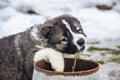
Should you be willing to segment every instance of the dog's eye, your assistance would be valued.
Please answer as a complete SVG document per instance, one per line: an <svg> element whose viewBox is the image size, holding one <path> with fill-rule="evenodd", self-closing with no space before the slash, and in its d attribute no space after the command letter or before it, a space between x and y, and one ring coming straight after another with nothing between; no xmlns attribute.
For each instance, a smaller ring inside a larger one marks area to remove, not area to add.
<svg viewBox="0 0 120 80"><path fill-rule="evenodd" d="M65 37L60 41L67 41L67 37Z"/></svg>
<svg viewBox="0 0 120 80"><path fill-rule="evenodd" d="M67 44L67 37L64 37L61 41L62 44Z"/></svg>

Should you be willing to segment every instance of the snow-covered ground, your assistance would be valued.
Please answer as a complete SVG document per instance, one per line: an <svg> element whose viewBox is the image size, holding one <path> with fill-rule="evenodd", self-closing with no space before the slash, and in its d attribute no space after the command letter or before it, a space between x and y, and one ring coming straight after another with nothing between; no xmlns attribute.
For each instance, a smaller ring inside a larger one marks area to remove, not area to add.
<svg viewBox="0 0 120 80"><path fill-rule="evenodd" d="M88 42L91 44L88 44L88 48L91 47L104 47L120 50L117 46L120 46L120 0L59 0L61 1L57 0L0 0L0 38L17 33L23 31L28 28L35 24L39 24L44 22L45 20L50 19L57 16L64 14L70 14L78 18L80 21L86 34L87 34ZM120 69L116 67L120 66L120 62L118 63L114 62L109 62L101 65L101 74L103 74L102 77L106 78L103 80L116 80L120 80L120 77L116 77L116 76L120 76ZM106 54L106 56L101 56L102 52L98 50L99 51L88 52L90 51L85 52L91 55L89 58L95 60L97 58L101 60L104 58L105 59L115 55L113 54ZM109 8L105 10L99 8L99 5L105 5ZM109 79L108 78L108 76L110 76L111 71L117 74L111 75L114 76ZM120 52L118 51L119 56L120 56ZM116 70L117 68L118 70L118 71ZM34 14L29 14L32 13Z"/></svg>
<svg viewBox="0 0 120 80"><path fill-rule="evenodd" d="M119 29L120 23L119 24L120 18L120 4L119 0L75 0L77 1L72 0L66 1L68 0L60 0L62 1L54 0L13 0L0 0L0 37L1 37L19 32L20 32L31 26L31 25L41 23L47 19L49 19L58 16L62 14L71 14L76 17L80 20L83 27L88 37L88 39L97 39L101 40L106 39L120 39L120 35L119 37L120 31L120 27ZM113 3L116 3L112 10L105 10L107 11L98 10L96 7L97 4L105 4L112 7ZM39 15L34 14L32 15L26 13L30 10L36 11L35 12ZM97 36L99 37L96 37Z"/></svg>

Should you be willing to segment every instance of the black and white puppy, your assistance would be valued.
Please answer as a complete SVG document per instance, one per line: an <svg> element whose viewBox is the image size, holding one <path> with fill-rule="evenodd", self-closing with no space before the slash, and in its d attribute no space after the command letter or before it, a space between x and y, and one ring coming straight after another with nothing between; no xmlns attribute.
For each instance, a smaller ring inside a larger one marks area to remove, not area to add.
<svg viewBox="0 0 120 80"><path fill-rule="evenodd" d="M43 24L37 25L35 25L29 29L23 32L7 37L0 39L0 80L30 80L32 79L33 67L33 63L41 59L45 59L45 60L50 62L52 66L53 69L57 71L63 71L64 67L64 63L63 54L66 53L70 54L74 54L77 52L81 52L85 50L86 44L86 36L81 26L79 21L75 18L69 15L63 15L47 21ZM39 49L40 48L42 49Z"/></svg>

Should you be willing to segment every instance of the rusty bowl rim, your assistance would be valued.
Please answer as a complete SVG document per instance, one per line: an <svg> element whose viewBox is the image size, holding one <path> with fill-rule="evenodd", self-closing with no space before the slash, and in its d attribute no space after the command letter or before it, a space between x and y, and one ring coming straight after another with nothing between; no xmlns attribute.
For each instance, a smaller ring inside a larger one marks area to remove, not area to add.
<svg viewBox="0 0 120 80"><path fill-rule="evenodd" d="M42 69L36 66L37 63L41 61L46 61L43 59L41 60L40 60L34 63L34 69L35 69L44 73L47 75L52 76L53 75L57 75L70 76L85 76L95 73L99 70L99 64L96 62L91 60L79 59L81 60L94 63L96 65L98 65L94 68L89 70L82 71L70 72L57 72L48 70ZM68 57L68 59L69 59L69 58Z"/></svg>

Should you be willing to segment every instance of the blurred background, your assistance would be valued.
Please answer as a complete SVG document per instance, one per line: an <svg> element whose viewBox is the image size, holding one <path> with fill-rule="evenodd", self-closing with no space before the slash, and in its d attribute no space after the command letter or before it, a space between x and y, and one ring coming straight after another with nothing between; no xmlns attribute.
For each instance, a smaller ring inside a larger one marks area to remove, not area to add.
<svg viewBox="0 0 120 80"><path fill-rule="evenodd" d="M83 58L92 60L97 61L100 65L100 74L102 78L102 80L120 80L120 0L0 0L0 38L14 34L19 32L24 31L28 28L35 24L41 24L45 21L52 18L59 16L63 14L70 14L74 16L80 20L82 26L84 31L87 35L88 44L88 48L86 52L83 54L87 54L87 56L83 56Z"/></svg>

